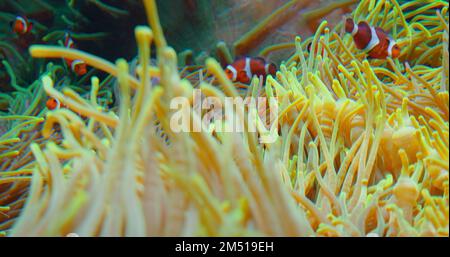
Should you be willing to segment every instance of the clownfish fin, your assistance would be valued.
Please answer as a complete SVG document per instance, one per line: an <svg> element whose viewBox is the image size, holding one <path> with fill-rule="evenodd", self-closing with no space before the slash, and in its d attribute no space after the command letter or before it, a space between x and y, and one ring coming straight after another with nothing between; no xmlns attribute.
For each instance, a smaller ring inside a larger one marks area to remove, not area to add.
<svg viewBox="0 0 450 257"><path fill-rule="evenodd" d="M264 63L266 63L266 60L262 57L257 56L259 57L254 57L254 59L260 61Z"/></svg>
<svg viewBox="0 0 450 257"><path fill-rule="evenodd" d="M234 61L235 62L241 60L243 60L247 58L247 56L245 56L239 55L241 56L237 56Z"/></svg>

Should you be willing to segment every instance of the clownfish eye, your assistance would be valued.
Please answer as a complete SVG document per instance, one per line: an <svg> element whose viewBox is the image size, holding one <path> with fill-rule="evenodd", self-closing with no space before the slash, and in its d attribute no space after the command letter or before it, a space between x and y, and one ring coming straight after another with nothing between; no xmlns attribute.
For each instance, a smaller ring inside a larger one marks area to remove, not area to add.
<svg viewBox="0 0 450 257"><path fill-rule="evenodd" d="M57 108L58 106L58 101L52 98L50 99L46 102L46 106L49 110L53 110Z"/></svg>
<svg viewBox="0 0 450 257"><path fill-rule="evenodd" d="M397 58L400 54L400 48L396 43L392 48L392 56L393 58Z"/></svg>

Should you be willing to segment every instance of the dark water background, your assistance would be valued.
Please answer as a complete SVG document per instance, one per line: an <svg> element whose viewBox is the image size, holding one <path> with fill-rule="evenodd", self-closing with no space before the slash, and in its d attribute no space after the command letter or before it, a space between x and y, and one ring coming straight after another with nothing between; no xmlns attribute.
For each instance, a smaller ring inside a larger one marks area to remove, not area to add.
<svg viewBox="0 0 450 257"><path fill-rule="evenodd" d="M30 60L28 52L28 47L33 44L42 44L57 45L62 38L62 33L44 42L43 38L50 33L61 31L67 31L75 33L106 33L106 36L82 40L75 39L78 48L111 61L122 57L130 61L136 56L136 44L134 36L134 28L138 25L148 25L142 0L73 0L73 7L68 6L69 1L57 0L0 0L0 41L6 42L28 61L24 63L19 61L10 53L0 46L0 59L8 59L17 74L18 82L23 85L33 82L42 72L42 64L50 60ZM215 46L220 41L224 41L231 50L233 43L281 6L290 1L284 0L157 0L159 15L165 36L168 42L178 53L188 49L192 51L198 65L208 56L215 56ZM260 50L269 45L286 42L293 42L296 35L306 38L313 34L310 24L303 19L303 15L310 11L331 4L332 0L308 1L307 7L298 11L298 14L282 26L273 31L261 44L253 45L248 55L256 56ZM41 24L43 28L34 28L31 37L24 40L13 33L9 24L16 15L23 15ZM10 91L9 79L0 63L0 88L4 91ZM268 57L272 62L279 63L293 52L291 51L281 51ZM324 17L332 23L342 18L343 10L337 10ZM97 3L103 3L119 12L110 12Z"/></svg>
<svg viewBox="0 0 450 257"><path fill-rule="evenodd" d="M202 51L211 52L213 47L220 39L230 45L238 38L279 7L289 1L277 0L157 0L161 22L169 44L179 51L191 49L198 53ZM49 10L32 0L0 0L0 11L14 15L23 14L47 26L49 30L42 33L49 32L53 30L66 30L85 33L105 32L110 33L108 37L92 41L81 41L77 42L80 48L111 60L121 57L131 58L136 52L133 32L135 25L146 24L146 18L142 2L137 0L102 0L101 2L116 8L127 11L128 15L114 16L103 10L89 0L81 0L75 1L74 9L80 13L81 17L74 16L66 2L61 0L39 0L54 9ZM272 40L287 41L286 34L292 34L292 38L295 33L310 34L311 32L303 29L301 22L301 13L308 10L301 10L298 17L292 21L294 25L284 31L275 31ZM8 25L3 20L0 31L2 37L8 37ZM325 5L333 1L311 1L311 9ZM68 17L74 22L76 26L69 26L62 20L62 16Z"/></svg>

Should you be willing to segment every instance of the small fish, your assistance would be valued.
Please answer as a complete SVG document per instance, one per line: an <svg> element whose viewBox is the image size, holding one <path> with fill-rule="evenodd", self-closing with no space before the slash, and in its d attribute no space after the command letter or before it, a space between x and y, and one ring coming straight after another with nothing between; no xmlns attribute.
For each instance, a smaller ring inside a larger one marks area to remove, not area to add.
<svg viewBox="0 0 450 257"><path fill-rule="evenodd" d="M59 100L52 97L49 97L46 103L46 106L49 111L58 110L63 108L68 109L69 109L66 105L62 104ZM78 112L72 110L73 112L77 114L82 118L86 118L86 117Z"/></svg>
<svg viewBox="0 0 450 257"><path fill-rule="evenodd" d="M352 18L347 18L345 25L345 31L352 35L357 48L362 50L367 51L369 57L376 59L385 59L389 56L393 58L398 58L400 54L400 48L393 38L388 35L382 28L370 26L366 21L362 21L356 24Z"/></svg>
<svg viewBox="0 0 450 257"><path fill-rule="evenodd" d="M53 98L49 98L46 103L46 107L50 110L61 109L59 108L64 107L64 105L62 105L58 99Z"/></svg>
<svg viewBox="0 0 450 257"><path fill-rule="evenodd" d="M86 74L87 70L87 68L86 63L82 60L72 60L65 58L65 60L67 64L73 72L80 76ZM72 38L71 38L69 33L65 33L64 38L64 47L75 49L77 48Z"/></svg>
<svg viewBox="0 0 450 257"><path fill-rule="evenodd" d="M13 31L14 32L19 35L24 35L30 33L33 27L33 22L29 21L26 16L22 16L18 15L20 16L16 16L15 20L10 22L11 27Z"/></svg>
<svg viewBox="0 0 450 257"><path fill-rule="evenodd" d="M231 81L236 82L240 82L246 84L250 82L253 76L263 76L264 79L268 74L275 76L277 67L272 63L268 63L262 58L258 57L254 58L246 57L242 57L235 60L236 61L226 67L225 71L227 76Z"/></svg>

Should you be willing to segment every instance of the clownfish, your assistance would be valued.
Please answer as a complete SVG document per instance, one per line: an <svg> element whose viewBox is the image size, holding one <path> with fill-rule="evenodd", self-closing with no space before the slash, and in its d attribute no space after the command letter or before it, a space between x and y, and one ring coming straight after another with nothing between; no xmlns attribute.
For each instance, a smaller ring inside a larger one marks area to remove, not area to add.
<svg viewBox="0 0 450 257"><path fill-rule="evenodd" d="M62 107L64 107L64 105L60 103L61 102L57 99L53 98L49 98L46 103L46 107L50 110L53 110L58 109Z"/></svg>
<svg viewBox="0 0 450 257"><path fill-rule="evenodd" d="M87 71L86 63L82 60L71 60L66 58L63 60L65 60L67 64L73 72L80 76L85 74ZM65 33L64 40L64 47L75 49L76 49L76 46L74 42L70 36L69 33Z"/></svg>
<svg viewBox="0 0 450 257"><path fill-rule="evenodd" d="M11 27L13 31L14 32L19 35L24 35L30 33L33 27L33 22L29 21L25 16L16 16L15 20L10 22Z"/></svg>
<svg viewBox="0 0 450 257"><path fill-rule="evenodd" d="M59 100L52 97L51 97L47 100L46 105L47 109L50 111L57 110L63 108L69 109L66 105L62 104ZM86 117L82 115L78 112L74 112L80 116L80 117L84 118Z"/></svg>
<svg viewBox="0 0 450 257"><path fill-rule="evenodd" d="M254 58L247 57L243 57L236 60L236 61L226 67L225 71L228 78L233 82L240 82L246 84L250 82L253 76L263 76L264 79L268 74L275 76L277 67L272 63L268 63L262 58L258 57Z"/></svg>
<svg viewBox="0 0 450 257"><path fill-rule="evenodd" d="M389 56L390 57L395 58L399 57L400 53L400 48L393 38L388 35L384 30L378 27L370 26L367 22L363 21L356 24L352 18L347 18L345 25L345 31L353 36L354 41L357 48L363 50L367 51L369 57L376 59L385 59Z"/></svg>

